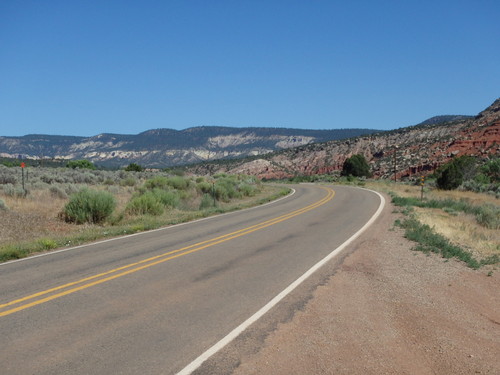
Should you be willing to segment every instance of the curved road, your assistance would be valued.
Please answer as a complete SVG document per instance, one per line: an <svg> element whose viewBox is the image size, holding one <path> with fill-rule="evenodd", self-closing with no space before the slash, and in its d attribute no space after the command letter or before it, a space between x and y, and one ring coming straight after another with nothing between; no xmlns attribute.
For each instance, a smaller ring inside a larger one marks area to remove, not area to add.
<svg viewBox="0 0 500 375"><path fill-rule="evenodd" d="M354 234L371 218L380 206L380 197L373 192L349 187L323 187L312 185L297 185L293 195L268 205L145 233L107 241L0 265L0 333L2 340L0 367L3 374L173 374L179 371L255 313L308 270Z"/></svg>

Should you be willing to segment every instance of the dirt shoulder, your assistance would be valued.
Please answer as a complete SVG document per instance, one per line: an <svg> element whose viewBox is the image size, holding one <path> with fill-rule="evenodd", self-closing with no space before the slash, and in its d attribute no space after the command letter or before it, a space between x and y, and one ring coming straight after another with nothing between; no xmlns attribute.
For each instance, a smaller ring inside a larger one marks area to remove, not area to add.
<svg viewBox="0 0 500 375"><path fill-rule="evenodd" d="M393 224L397 216L389 202L377 222L347 250L342 258L333 261L292 294L278 307L203 365L197 373L276 374L500 374L500 272L496 271L490 277L483 271L473 271L457 261L447 261L435 255L428 256L411 250L413 246Z"/></svg>

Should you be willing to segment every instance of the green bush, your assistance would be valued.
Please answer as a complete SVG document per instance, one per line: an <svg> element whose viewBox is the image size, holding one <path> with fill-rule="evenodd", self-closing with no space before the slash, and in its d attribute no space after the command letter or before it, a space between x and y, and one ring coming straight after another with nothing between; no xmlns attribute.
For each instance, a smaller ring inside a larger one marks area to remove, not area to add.
<svg viewBox="0 0 500 375"><path fill-rule="evenodd" d="M50 193L52 197L57 198L65 199L68 197L66 193L61 187L54 185L49 188Z"/></svg>
<svg viewBox="0 0 500 375"><path fill-rule="evenodd" d="M125 171L131 171L140 172L144 170L145 169L141 166L135 163L130 163L125 169Z"/></svg>
<svg viewBox="0 0 500 375"><path fill-rule="evenodd" d="M69 168L76 169L87 169L94 170L96 169L95 165L91 162L87 160L72 160L67 163L67 167Z"/></svg>
<svg viewBox="0 0 500 375"><path fill-rule="evenodd" d="M144 187L147 189L151 189L158 188L164 189L168 188L169 184L168 182L168 178L162 176L158 176L148 180L144 183Z"/></svg>
<svg viewBox="0 0 500 375"><path fill-rule="evenodd" d="M487 228L492 229L500 229L500 207L488 204L486 205L480 206L478 210L475 214L476 219L479 224Z"/></svg>
<svg viewBox="0 0 500 375"><path fill-rule="evenodd" d="M214 201L213 197L209 194L203 194L199 208L201 210L202 210L214 207Z"/></svg>
<svg viewBox="0 0 500 375"><path fill-rule="evenodd" d="M157 189L152 190L153 195L161 202L164 206L174 208L178 207L178 206L180 202L180 198L177 192L175 191L171 191L155 188Z"/></svg>
<svg viewBox="0 0 500 375"><path fill-rule="evenodd" d="M127 177L127 178L120 180L120 186L131 186L129 187L135 186L136 182L136 179L132 177Z"/></svg>
<svg viewBox="0 0 500 375"><path fill-rule="evenodd" d="M456 158L440 167L437 172L437 177L436 184L439 189L448 190L452 190L457 188L464 182L474 180L477 176L477 161L474 157L468 156L462 156Z"/></svg>
<svg viewBox="0 0 500 375"><path fill-rule="evenodd" d="M370 168L364 156L359 154L356 154L345 160L342 171L342 176L366 177L370 177L371 173L370 172Z"/></svg>
<svg viewBox="0 0 500 375"><path fill-rule="evenodd" d="M3 187L4 194L11 197L25 197L25 196L28 192L24 190L23 189L23 188L19 186L15 186L11 184L5 184Z"/></svg>
<svg viewBox="0 0 500 375"><path fill-rule="evenodd" d="M4 201L1 198L0 200L0 210L4 210L2 211L8 210L8 208Z"/></svg>
<svg viewBox="0 0 500 375"><path fill-rule="evenodd" d="M186 178L184 178L180 176L174 176L167 179L167 181L168 185L177 190L186 190L189 188L190 184L190 180Z"/></svg>
<svg viewBox="0 0 500 375"><path fill-rule="evenodd" d="M438 188L444 190L453 190L457 188L462 184L463 180L463 174L459 167L456 163L448 163L443 166L438 172L438 177L436 181Z"/></svg>
<svg viewBox="0 0 500 375"><path fill-rule="evenodd" d="M215 195L217 199L224 202L228 202L232 199L237 198L241 198L241 194L237 188L237 182L236 178L232 177L221 177L216 181L215 186Z"/></svg>
<svg viewBox="0 0 500 375"><path fill-rule="evenodd" d="M88 223L92 223L99 224L105 221L113 212L116 206L116 202L114 198L110 193L103 191L96 191L85 188L70 196L70 201L65 206L62 213L62 217L68 222L73 222L77 224Z"/></svg>
<svg viewBox="0 0 500 375"><path fill-rule="evenodd" d="M127 206L126 211L131 214L138 215L148 214L151 215L159 215L163 214L164 210L164 206L162 203L154 193L149 191L141 195L133 197Z"/></svg>
<svg viewBox="0 0 500 375"><path fill-rule="evenodd" d="M239 191L243 194L241 195L251 197L255 195L257 190L255 186L248 184L244 183L239 186Z"/></svg>
<svg viewBox="0 0 500 375"><path fill-rule="evenodd" d="M482 174L483 173L489 177L492 182L500 182L500 158L498 157L491 160L490 160L481 167Z"/></svg>
<svg viewBox="0 0 500 375"><path fill-rule="evenodd" d="M208 183L210 182L203 181L201 181L197 183L196 187L199 192L204 193L211 193L212 191L212 184Z"/></svg>

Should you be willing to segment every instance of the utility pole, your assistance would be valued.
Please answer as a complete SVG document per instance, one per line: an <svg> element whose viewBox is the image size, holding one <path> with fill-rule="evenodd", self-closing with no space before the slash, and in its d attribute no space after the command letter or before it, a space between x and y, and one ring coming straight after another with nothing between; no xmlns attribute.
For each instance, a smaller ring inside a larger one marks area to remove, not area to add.
<svg viewBox="0 0 500 375"><path fill-rule="evenodd" d="M394 182L397 182L397 153L398 147L396 144L394 147Z"/></svg>

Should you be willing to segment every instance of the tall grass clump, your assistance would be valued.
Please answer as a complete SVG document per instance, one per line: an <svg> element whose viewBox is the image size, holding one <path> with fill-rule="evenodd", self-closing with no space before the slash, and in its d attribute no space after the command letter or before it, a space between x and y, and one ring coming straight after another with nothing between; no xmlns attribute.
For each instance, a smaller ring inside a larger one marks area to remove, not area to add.
<svg viewBox="0 0 500 375"><path fill-rule="evenodd" d="M65 206L63 210L62 215L65 221L80 224L86 223L99 224L103 223L113 212L116 206L115 198L110 193L103 191L96 191L85 188L70 196L70 200Z"/></svg>
<svg viewBox="0 0 500 375"><path fill-rule="evenodd" d="M156 188L151 191L153 195L157 198L157 200L161 203L166 207L174 208L178 207L178 206L180 202L180 197L178 191L166 190Z"/></svg>
<svg viewBox="0 0 500 375"><path fill-rule="evenodd" d="M136 215L153 215L155 216L163 214L164 210L164 206L158 197L153 191L148 191L144 193L136 196L131 199L126 208L126 210L129 214Z"/></svg>

